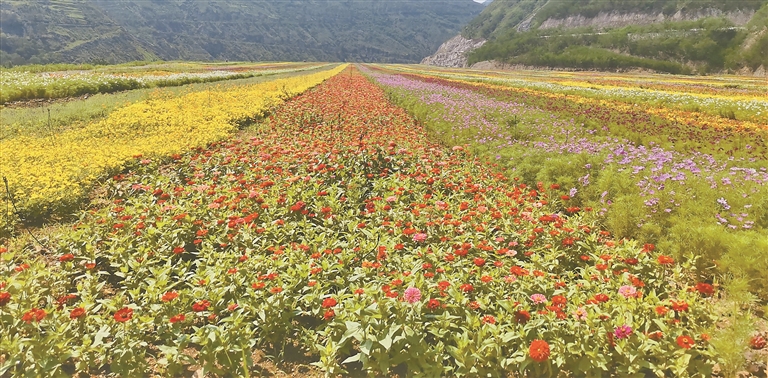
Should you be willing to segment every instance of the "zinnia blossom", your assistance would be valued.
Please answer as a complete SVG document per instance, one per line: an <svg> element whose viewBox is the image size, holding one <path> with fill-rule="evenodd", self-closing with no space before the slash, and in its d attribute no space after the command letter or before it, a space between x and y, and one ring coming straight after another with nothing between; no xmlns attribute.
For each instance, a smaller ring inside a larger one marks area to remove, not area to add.
<svg viewBox="0 0 768 378"><path fill-rule="evenodd" d="M33 308L28 311L22 316L22 320L26 322L26 323L30 323L32 321L40 322L47 314L45 310L36 308Z"/></svg>
<svg viewBox="0 0 768 378"><path fill-rule="evenodd" d="M0 306L4 306L8 304L10 302L11 296L9 292L0 292Z"/></svg>
<svg viewBox="0 0 768 378"><path fill-rule="evenodd" d="M162 301L165 302L169 302L177 298L179 295L178 293L174 291L169 291L171 292L166 292L161 298Z"/></svg>
<svg viewBox="0 0 768 378"><path fill-rule="evenodd" d="M695 345L695 340L691 337L686 335L682 335L677 337L676 342L680 347L685 349L689 349Z"/></svg>
<svg viewBox="0 0 768 378"><path fill-rule="evenodd" d="M337 300L329 297L330 298L325 298L322 303L322 307L325 308L330 308L336 305L337 304Z"/></svg>
<svg viewBox="0 0 768 378"><path fill-rule="evenodd" d="M618 293L625 297L626 298L633 298L637 296L637 291L635 287L630 285L624 285L619 288Z"/></svg>
<svg viewBox="0 0 768 378"><path fill-rule="evenodd" d="M202 300L193 304L192 307L193 311L198 312L206 311L211 305L211 303L207 300Z"/></svg>
<svg viewBox="0 0 768 378"><path fill-rule="evenodd" d="M630 326L626 325L621 325L623 326L616 327L614 333L615 337L618 339L623 339L628 337L632 334L633 330Z"/></svg>
<svg viewBox="0 0 768 378"><path fill-rule="evenodd" d="M170 319L170 323L172 323L183 322L185 319L186 318L184 314L178 314L176 315L171 317Z"/></svg>
<svg viewBox="0 0 768 378"><path fill-rule="evenodd" d="M713 295L714 291L714 287L710 284L704 283L697 283L695 287L696 291L697 291L701 294L706 297Z"/></svg>
<svg viewBox="0 0 768 378"><path fill-rule="evenodd" d="M550 346L546 341L537 339L532 342L529 348L529 355L534 361L539 362L543 362L549 359L550 353Z"/></svg>
<svg viewBox="0 0 768 378"><path fill-rule="evenodd" d="M413 236L413 241L416 242L424 242L427 238L427 234L423 233L418 233Z"/></svg>
<svg viewBox="0 0 768 378"><path fill-rule="evenodd" d="M412 304L418 302L421 298L421 292L418 288L412 287L408 287L404 292L404 300Z"/></svg>
<svg viewBox="0 0 768 378"><path fill-rule="evenodd" d="M546 303L547 301L546 297L542 294L537 294L539 293L531 295L530 299L532 300L534 304L537 304Z"/></svg>
<svg viewBox="0 0 768 378"><path fill-rule="evenodd" d="M86 311L83 307L79 307L72 310L69 315L70 319L75 319L83 317L86 315Z"/></svg>
<svg viewBox="0 0 768 378"><path fill-rule="evenodd" d="M118 322L125 322L131 319L133 314L133 310L131 308L125 307L115 312L114 317L114 319Z"/></svg>

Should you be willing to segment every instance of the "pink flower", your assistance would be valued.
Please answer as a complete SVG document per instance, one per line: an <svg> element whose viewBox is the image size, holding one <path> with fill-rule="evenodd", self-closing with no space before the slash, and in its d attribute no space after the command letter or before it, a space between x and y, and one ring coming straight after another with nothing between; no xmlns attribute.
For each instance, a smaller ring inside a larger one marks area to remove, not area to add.
<svg viewBox="0 0 768 378"><path fill-rule="evenodd" d="M617 339L623 339L628 337L632 334L633 330L630 326L626 325L622 325L624 326L617 327L615 330L614 334Z"/></svg>
<svg viewBox="0 0 768 378"><path fill-rule="evenodd" d="M626 298L633 298L637 296L637 291L635 287L630 285L624 285L619 288L618 293L625 297Z"/></svg>
<svg viewBox="0 0 768 378"><path fill-rule="evenodd" d="M418 233L413 236L413 241L416 242L423 242L427 239L427 235L424 233Z"/></svg>
<svg viewBox="0 0 768 378"><path fill-rule="evenodd" d="M586 310L582 307L578 307L573 313L574 316L579 320L586 320L588 315Z"/></svg>
<svg viewBox="0 0 768 378"><path fill-rule="evenodd" d="M389 203L395 202L397 201L397 197L395 196L390 196L386 198L386 202L391 202Z"/></svg>
<svg viewBox="0 0 768 378"><path fill-rule="evenodd" d="M421 292L418 288L412 287L408 287L404 292L404 300L412 304L419 301L421 298Z"/></svg>
<svg viewBox="0 0 768 378"><path fill-rule="evenodd" d="M537 294L534 294L530 297L534 304L537 304L546 303L547 301L546 297L542 294Z"/></svg>

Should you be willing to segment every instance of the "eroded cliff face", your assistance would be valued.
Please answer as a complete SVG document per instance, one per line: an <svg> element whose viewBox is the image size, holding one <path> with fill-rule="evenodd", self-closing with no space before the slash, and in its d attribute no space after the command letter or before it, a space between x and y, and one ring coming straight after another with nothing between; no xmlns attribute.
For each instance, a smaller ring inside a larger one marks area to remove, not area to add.
<svg viewBox="0 0 768 378"><path fill-rule="evenodd" d="M633 13L601 12L597 16L589 18L579 15L570 16L562 19L546 19L539 27L540 29L559 28L557 27L570 28L584 27L605 28L621 27L631 25L644 25L669 21L691 21L709 17L724 17L732 21L735 25L740 26L745 24L754 16L755 12L750 10L745 11L741 10L729 12L724 12L720 10L709 8L690 12L679 11L673 15L642 13Z"/></svg>
<svg viewBox="0 0 768 378"><path fill-rule="evenodd" d="M421 64L445 67L457 67L462 68L468 66L467 53L482 46L486 41L483 39L477 39L473 40L464 38L459 34L444 43L440 46L436 53L423 59Z"/></svg>

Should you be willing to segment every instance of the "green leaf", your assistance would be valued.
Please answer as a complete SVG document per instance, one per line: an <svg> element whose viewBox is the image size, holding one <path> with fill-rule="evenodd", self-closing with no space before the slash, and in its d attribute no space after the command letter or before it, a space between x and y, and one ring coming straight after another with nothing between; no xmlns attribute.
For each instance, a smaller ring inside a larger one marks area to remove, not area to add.
<svg viewBox="0 0 768 378"><path fill-rule="evenodd" d="M392 344L392 339L390 335L386 335L385 337L379 340L379 342L387 351L391 348Z"/></svg>
<svg viewBox="0 0 768 378"><path fill-rule="evenodd" d="M356 354L356 355L349 357L342 362L342 364L345 364L359 361L361 356L361 353Z"/></svg>
<svg viewBox="0 0 768 378"><path fill-rule="evenodd" d="M103 344L102 343L104 338L109 336L110 334L110 327L107 325L102 325L100 329L98 330L94 336L94 343L90 346L92 347L96 347Z"/></svg>

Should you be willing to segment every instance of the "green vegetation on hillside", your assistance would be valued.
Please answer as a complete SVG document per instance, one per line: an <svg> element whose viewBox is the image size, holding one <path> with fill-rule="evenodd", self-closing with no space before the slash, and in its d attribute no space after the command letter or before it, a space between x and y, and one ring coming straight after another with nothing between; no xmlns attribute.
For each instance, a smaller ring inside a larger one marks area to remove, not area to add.
<svg viewBox="0 0 768 378"><path fill-rule="evenodd" d="M127 61L160 59L167 60L344 61L416 62L434 51L444 41L457 33L463 25L480 13L484 6L469 0L424 1L408 0L394 2L379 0L284 0L278 1L256 0L209 1L203 0L173 1L110 0L64 0L44 2L10 0L0 3L3 21L0 32L0 63L9 64L64 62L114 63Z"/></svg>
<svg viewBox="0 0 768 378"><path fill-rule="evenodd" d="M571 67L586 69L624 69L637 67L672 73L691 73L694 66L695 72L704 73L725 70L735 71L745 66L753 70L768 62L768 36L765 32L748 49L741 49L750 33L749 29L737 28L725 18L709 18L695 21L670 22L648 25L637 25L600 31L589 28L546 30L539 29L525 32L511 31L503 36L491 41L472 53L469 59L470 63L487 60L496 60L512 63L540 66Z"/></svg>
<svg viewBox="0 0 768 378"><path fill-rule="evenodd" d="M593 17L602 12L611 12L628 13L632 12L658 14L660 12L666 15L672 15L679 11L693 11L705 9L717 9L722 11L747 10L757 10L764 2L760 0L730 0L726 1L718 0L571 0L567 1L549 1L535 16L536 21L541 22L550 18L558 19L578 14L587 17Z"/></svg>
<svg viewBox="0 0 768 378"><path fill-rule="evenodd" d="M768 3L764 0L739 0L726 2L711 0L634 0L628 1L600 0L549 1L543 0L496 0L464 28L463 35L469 38L486 38L489 42L469 55L469 64L490 59L512 64L587 69L619 69L642 68L671 73L703 73L719 71L737 71L745 67L754 70L761 66L768 66ZM693 21L673 21L608 28L577 28L539 29L540 24L549 19L563 19L571 16L594 17L601 13L626 13L662 14L668 17L679 12L688 18L707 14L716 15L741 10L745 15L754 14L750 22L736 24L724 16L703 18Z"/></svg>

